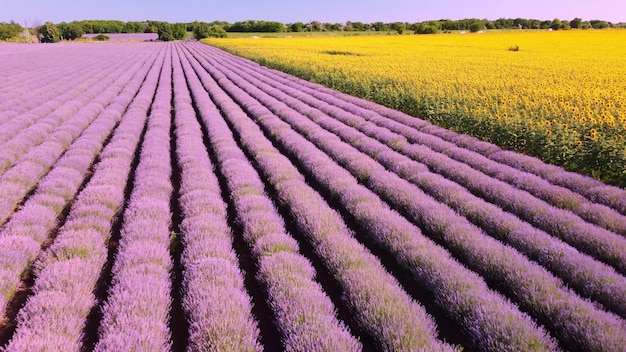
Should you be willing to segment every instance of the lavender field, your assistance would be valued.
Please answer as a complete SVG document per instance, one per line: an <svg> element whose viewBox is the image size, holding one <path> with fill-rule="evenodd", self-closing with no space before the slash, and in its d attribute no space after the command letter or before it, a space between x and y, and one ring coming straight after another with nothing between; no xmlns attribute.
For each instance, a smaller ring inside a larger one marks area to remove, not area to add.
<svg viewBox="0 0 626 352"><path fill-rule="evenodd" d="M422 120L267 68L198 42L146 43L105 43L8 46L0 54L0 351L455 351L626 351L626 191L430 124Z"/></svg>

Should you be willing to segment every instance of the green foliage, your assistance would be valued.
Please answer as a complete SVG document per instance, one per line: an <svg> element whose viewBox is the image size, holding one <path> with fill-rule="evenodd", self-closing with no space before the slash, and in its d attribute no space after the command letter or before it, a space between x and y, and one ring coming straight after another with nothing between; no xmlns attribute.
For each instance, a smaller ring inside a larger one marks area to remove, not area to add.
<svg viewBox="0 0 626 352"><path fill-rule="evenodd" d="M402 22L395 22L391 24L390 27L391 30L395 30L398 34L403 34L403 33L406 29L406 24Z"/></svg>
<svg viewBox="0 0 626 352"><path fill-rule="evenodd" d="M591 20L590 23L591 27L595 29L602 29L611 27L611 26L608 22L600 20Z"/></svg>
<svg viewBox="0 0 626 352"><path fill-rule="evenodd" d="M211 25L205 22L201 22L195 21L193 27L194 38L198 40L210 37L221 38L226 37L226 31L220 25L216 24Z"/></svg>
<svg viewBox="0 0 626 352"><path fill-rule="evenodd" d="M108 33L125 33L123 32L131 33L127 31L128 28L126 23L121 21L111 20L88 20L84 21L75 21L70 23L72 23L80 25L84 32L89 34Z"/></svg>
<svg viewBox="0 0 626 352"><path fill-rule="evenodd" d="M364 23L360 22L346 22L346 30L355 31L362 31L366 30L366 26Z"/></svg>
<svg viewBox="0 0 626 352"><path fill-rule="evenodd" d="M266 32L270 33L275 32L285 32L285 26L282 22L264 21L260 21L248 20L241 22L236 22L227 30L230 32L259 32L263 33Z"/></svg>
<svg viewBox="0 0 626 352"><path fill-rule="evenodd" d="M187 28L186 24L182 23L177 23L172 25L172 31L174 39L178 40L182 40L186 38L187 32Z"/></svg>
<svg viewBox="0 0 626 352"><path fill-rule="evenodd" d="M374 31L383 32L389 30L389 28L385 23L381 22L376 22L372 24L372 29L376 30Z"/></svg>
<svg viewBox="0 0 626 352"><path fill-rule="evenodd" d="M555 18L552 22L550 26L551 29L556 30L560 29L562 24L562 23L559 19Z"/></svg>
<svg viewBox="0 0 626 352"><path fill-rule="evenodd" d="M75 40L79 38L84 34L84 30L80 24L76 22L69 23L61 23L57 25L61 33L62 38L68 40Z"/></svg>
<svg viewBox="0 0 626 352"><path fill-rule="evenodd" d="M470 24L469 28L470 32L474 33L478 32L484 28L484 24L480 22L474 22Z"/></svg>
<svg viewBox="0 0 626 352"><path fill-rule="evenodd" d="M434 34L438 33L439 29L438 25L427 23L422 23L414 27L414 33L417 34Z"/></svg>
<svg viewBox="0 0 626 352"><path fill-rule="evenodd" d="M203 39L209 37L210 31L210 26L208 23L195 21L192 27L192 31L194 35L194 38L198 40Z"/></svg>
<svg viewBox="0 0 626 352"><path fill-rule="evenodd" d="M164 22L159 24L157 32L158 34L158 40L163 41L171 41L175 40L175 37L174 37L172 25Z"/></svg>
<svg viewBox="0 0 626 352"><path fill-rule="evenodd" d="M41 36L41 43L55 43L60 41L61 37L61 32L55 24L51 22L47 22L38 28L39 32Z"/></svg>
<svg viewBox="0 0 626 352"><path fill-rule="evenodd" d="M12 21L9 23L0 22L0 40L5 40L10 39L17 36L21 33L22 33L24 29L18 24Z"/></svg>
<svg viewBox="0 0 626 352"><path fill-rule="evenodd" d="M100 34L92 38L93 40L100 41L108 41L110 39L109 36L102 34Z"/></svg>
<svg viewBox="0 0 626 352"><path fill-rule="evenodd" d="M329 31L342 31L343 29L343 25L339 23L326 23L325 26L326 30Z"/></svg>
<svg viewBox="0 0 626 352"><path fill-rule="evenodd" d="M130 21L125 24L123 31L125 33L144 33L147 27L146 23L140 22L136 22Z"/></svg>
<svg viewBox="0 0 626 352"><path fill-rule="evenodd" d="M292 32L304 32L305 27L303 22L297 22L295 23L294 23L289 26L289 30Z"/></svg>
<svg viewBox="0 0 626 352"><path fill-rule="evenodd" d="M582 19L580 18L575 18L569 22L570 27L576 29L581 28L582 26Z"/></svg>

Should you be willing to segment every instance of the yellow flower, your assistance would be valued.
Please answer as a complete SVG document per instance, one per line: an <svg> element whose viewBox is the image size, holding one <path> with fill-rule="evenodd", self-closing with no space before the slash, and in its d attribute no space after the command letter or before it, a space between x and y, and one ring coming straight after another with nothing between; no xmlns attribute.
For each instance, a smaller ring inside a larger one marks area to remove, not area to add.
<svg viewBox="0 0 626 352"><path fill-rule="evenodd" d="M542 31L523 32L492 32L482 36L439 35L427 36L342 36L331 33L307 33L308 37L251 39L241 38L210 39L205 42L251 58L263 61L264 65L302 75L320 84L331 86L415 115L421 114L420 106L432 106L435 113L445 113L444 127L467 126L460 132L485 137L486 130L479 127L487 119L503 128L511 127L511 134L534 133L539 129L546 132L530 139L532 143L539 143L548 135L572 131L574 138L555 141L551 138L551 143L571 143L580 140L604 138L602 147L608 152L624 149L623 142L615 138L615 127L623 136L626 129L626 89L616 88L626 86L626 78L619 58L626 57L626 46L622 45L624 34L620 31L563 31L555 43L554 33ZM529 48L523 56L511 55L501 49L501 42L518 42L521 47ZM580 48L594 48L590 52ZM456 122L456 118L468 120ZM584 132L593 128L595 132Z"/></svg>

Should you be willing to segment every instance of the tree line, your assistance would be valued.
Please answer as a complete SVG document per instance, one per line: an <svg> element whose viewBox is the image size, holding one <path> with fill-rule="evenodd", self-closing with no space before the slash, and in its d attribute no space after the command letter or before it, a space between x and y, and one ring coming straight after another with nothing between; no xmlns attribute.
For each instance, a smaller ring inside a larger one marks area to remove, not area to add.
<svg viewBox="0 0 626 352"><path fill-rule="evenodd" d="M557 30L582 29L626 28L626 22L614 23L602 20L584 20L578 17L568 21L559 19L545 20L514 18L502 18L495 20L469 18L458 20L443 19L411 23L407 22L377 22L369 23L348 21L344 23L325 23L320 21L285 23L273 21L249 20L231 23L223 21L205 22L196 21L187 23L170 23L162 21L132 21L126 22L114 20L90 20L55 23L47 22L32 29L42 42L56 42L62 40L75 40L86 34L123 33L158 33L158 39L163 41L185 39L191 32L196 39L211 37L224 37L229 32L258 32L263 33L292 32L370 31L403 33L408 30L418 34L426 34L453 31L476 31L494 29L548 29ZM7 40L17 37L26 30L21 25L12 21L8 23L0 22L0 40Z"/></svg>

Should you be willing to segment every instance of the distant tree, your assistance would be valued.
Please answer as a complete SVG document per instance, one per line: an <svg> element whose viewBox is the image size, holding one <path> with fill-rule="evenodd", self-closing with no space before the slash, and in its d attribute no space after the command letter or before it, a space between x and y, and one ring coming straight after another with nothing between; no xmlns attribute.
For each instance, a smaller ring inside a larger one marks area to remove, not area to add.
<svg viewBox="0 0 626 352"><path fill-rule="evenodd" d="M469 28L470 32L474 33L478 32L484 28L484 23L483 23L476 21L477 22L472 22L469 26Z"/></svg>
<svg viewBox="0 0 626 352"><path fill-rule="evenodd" d="M174 39L179 40L185 39L185 38L187 34L187 27L185 23L176 23L172 25L172 32Z"/></svg>
<svg viewBox="0 0 626 352"><path fill-rule="evenodd" d="M304 26L311 32L316 32L323 31L325 30L324 25L322 22L318 21L313 21L308 23Z"/></svg>
<svg viewBox="0 0 626 352"><path fill-rule="evenodd" d="M163 41L171 41L175 40L175 37L174 37L172 25L164 22L159 24L157 32L158 36L158 40Z"/></svg>
<svg viewBox="0 0 626 352"><path fill-rule="evenodd" d="M416 27L414 31L415 34L434 34L438 33L439 29L439 28L436 24L428 22L422 22L424 23L419 23Z"/></svg>
<svg viewBox="0 0 626 352"><path fill-rule="evenodd" d="M539 29L541 25L541 21L535 19L531 19L530 21L529 19L529 28L532 29Z"/></svg>
<svg viewBox="0 0 626 352"><path fill-rule="evenodd" d="M494 22L495 27L498 29L509 29L514 28L514 20L505 18L500 18L495 21Z"/></svg>
<svg viewBox="0 0 626 352"><path fill-rule="evenodd" d="M398 34L403 34L403 33L406 29L406 24L402 22L395 22L391 24L390 27L391 30L395 30Z"/></svg>
<svg viewBox="0 0 626 352"><path fill-rule="evenodd" d="M20 25L12 21L9 23L0 22L0 40L5 40L10 39L17 36L24 31L24 28Z"/></svg>
<svg viewBox="0 0 626 352"><path fill-rule="evenodd" d="M529 20L520 18L517 18L513 20L513 27L511 28L530 28L530 25Z"/></svg>
<svg viewBox="0 0 626 352"><path fill-rule="evenodd" d="M226 32L220 25L216 24L211 25L205 22L200 22L196 21L193 25L194 38L198 40L210 37L222 38L226 36Z"/></svg>
<svg viewBox="0 0 626 352"><path fill-rule="evenodd" d="M145 23L141 22L130 21L125 24L123 31L125 33L144 33L147 26Z"/></svg>
<svg viewBox="0 0 626 352"><path fill-rule="evenodd" d="M591 20L590 23L592 28L596 29L600 29L609 28L610 26L610 24L608 22L600 20Z"/></svg>
<svg viewBox="0 0 626 352"><path fill-rule="evenodd" d="M582 24L582 19L577 17L578 18L575 18L569 22L570 27L576 29L581 28Z"/></svg>
<svg viewBox="0 0 626 352"><path fill-rule="evenodd" d="M381 22L376 22L372 24L372 28L376 31L381 32L386 31L389 29L387 25L385 23Z"/></svg>
<svg viewBox="0 0 626 352"><path fill-rule="evenodd" d="M289 28L291 32L304 32L305 27L303 22L297 22L290 25Z"/></svg>
<svg viewBox="0 0 626 352"><path fill-rule="evenodd" d="M439 26L442 30L447 31L455 30L458 29L458 25L456 22L449 19L442 19L437 22L439 22Z"/></svg>
<svg viewBox="0 0 626 352"><path fill-rule="evenodd" d="M200 40L208 37L210 32L210 26L208 23L195 21L192 27L192 29L195 39Z"/></svg>
<svg viewBox="0 0 626 352"><path fill-rule="evenodd" d="M552 30L557 30L561 29L562 23L559 18L555 18L551 23L549 28L554 29Z"/></svg>
<svg viewBox="0 0 626 352"><path fill-rule="evenodd" d="M364 23L360 22L352 22L352 27L354 31L365 31L366 29Z"/></svg>
<svg viewBox="0 0 626 352"><path fill-rule="evenodd" d="M214 24L210 26L209 35L209 37L222 38L226 37L227 33L226 34L226 30L219 25L215 24Z"/></svg>
<svg viewBox="0 0 626 352"><path fill-rule="evenodd" d="M552 22L553 21L545 20L540 22L540 29L547 29L551 28Z"/></svg>
<svg viewBox="0 0 626 352"><path fill-rule="evenodd" d="M63 39L70 40L75 40L81 37L85 33L82 26L79 22L73 22L69 23L62 23L58 24L58 28L60 31Z"/></svg>
<svg viewBox="0 0 626 352"><path fill-rule="evenodd" d="M282 22L264 21L246 20L248 21L236 22L227 30L230 32L261 32L265 33L278 32L285 32L285 26Z"/></svg>
<svg viewBox="0 0 626 352"><path fill-rule="evenodd" d="M343 25L339 23L330 23L326 25L326 29L332 31L342 31L343 29Z"/></svg>
<svg viewBox="0 0 626 352"><path fill-rule="evenodd" d="M51 22L46 22L39 28L39 32L41 36L41 43L55 43L60 41L61 37L61 32L55 24Z"/></svg>

